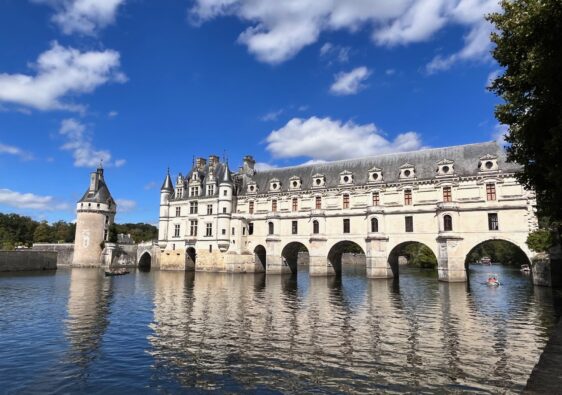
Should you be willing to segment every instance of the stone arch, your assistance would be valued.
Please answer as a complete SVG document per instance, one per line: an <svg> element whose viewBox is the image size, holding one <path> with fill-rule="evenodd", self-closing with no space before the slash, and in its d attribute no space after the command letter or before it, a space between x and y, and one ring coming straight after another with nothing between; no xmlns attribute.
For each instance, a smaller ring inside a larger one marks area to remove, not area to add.
<svg viewBox="0 0 562 395"><path fill-rule="evenodd" d="M194 247L189 247L186 250L185 257L186 263L185 268L186 266L186 271L193 271L195 270L197 255L196 251Z"/></svg>
<svg viewBox="0 0 562 395"><path fill-rule="evenodd" d="M294 241L290 242L282 249L281 256L283 264L289 267L292 274L296 274L298 269L298 262L299 252L305 252L309 254L309 250L303 243Z"/></svg>
<svg viewBox="0 0 562 395"><path fill-rule="evenodd" d="M255 263L257 268L259 267L263 268L263 271L266 271L267 265L267 254L266 249L262 244L255 246L254 251Z"/></svg>
<svg viewBox="0 0 562 395"><path fill-rule="evenodd" d="M413 245L418 245L425 248L419 252L421 256L416 258L421 260L422 268L429 265L430 260L434 268L437 269L438 263L438 255L430 246L423 242L415 240L408 240L400 243L394 246L390 251L388 255L388 264L395 278L399 277L399 259L402 255L411 262L412 258L408 256L409 253L406 248Z"/></svg>
<svg viewBox="0 0 562 395"><path fill-rule="evenodd" d="M336 242L329 250L327 259L329 264L331 265L336 275L341 275L342 271L342 258L343 254L348 253L359 253L365 255L365 249L356 242L347 240Z"/></svg>
<svg viewBox="0 0 562 395"><path fill-rule="evenodd" d="M152 255L147 251L145 251L141 256L138 262L138 265L139 269L150 270L152 263Z"/></svg>
<svg viewBox="0 0 562 395"><path fill-rule="evenodd" d="M483 239L471 244L472 246L465 251L465 265L466 269L470 263L470 255L479 247L487 243L497 241L504 243L514 248L514 259L520 259L522 262L512 262L518 264L527 264L531 265L532 261L532 257L530 252L526 246L522 246L518 243L513 240L503 237L498 238L487 238ZM509 264L510 262L503 262L501 263Z"/></svg>

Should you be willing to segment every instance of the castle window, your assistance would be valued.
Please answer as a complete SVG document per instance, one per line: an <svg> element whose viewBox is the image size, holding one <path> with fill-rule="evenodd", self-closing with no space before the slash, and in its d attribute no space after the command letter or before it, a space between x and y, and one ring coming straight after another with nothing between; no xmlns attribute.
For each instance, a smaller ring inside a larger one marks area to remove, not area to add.
<svg viewBox="0 0 562 395"><path fill-rule="evenodd" d="M222 211L225 215L227 212L227 208L225 207L223 207Z"/></svg>
<svg viewBox="0 0 562 395"><path fill-rule="evenodd" d="M97 203L97 207L99 210L100 207L100 203Z"/></svg>
<svg viewBox="0 0 562 395"><path fill-rule="evenodd" d="M450 186L445 186L447 187L443 187L443 202L452 202L452 191Z"/></svg>
<svg viewBox="0 0 562 395"><path fill-rule="evenodd" d="M298 211L298 200L297 198L293 198L292 201L292 210L293 212Z"/></svg>
<svg viewBox="0 0 562 395"><path fill-rule="evenodd" d="M226 229L222 229L221 231L222 235L226 235Z"/></svg>
<svg viewBox="0 0 562 395"><path fill-rule="evenodd" d="M343 197L343 208L345 209L349 208L350 203L350 199L349 194L344 194Z"/></svg>
<svg viewBox="0 0 562 395"><path fill-rule="evenodd" d="M191 220L190 223L190 236L197 236L198 221L196 220Z"/></svg>
<svg viewBox="0 0 562 395"><path fill-rule="evenodd" d="M242 227L242 235L244 235L245 237L246 233L246 227Z"/></svg>
<svg viewBox="0 0 562 395"><path fill-rule="evenodd" d="M452 221L452 217L449 215L445 215L443 218L443 227L444 231L452 231L453 229Z"/></svg>
<svg viewBox="0 0 562 395"><path fill-rule="evenodd" d="M497 213L490 213L489 212L488 217L489 230L494 231L500 230L499 229L499 224L498 217Z"/></svg>
<svg viewBox="0 0 562 395"><path fill-rule="evenodd" d="M197 201L193 201L191 202L190 203L190 214L197 214L198 212L198 203Z"/></svg>
<svg viewBox="0 0 562 395"><path fill-rule="evenodd" d="M235 233L235 229L236 228L232 227L232 232L231 233L234 237Z"/></svg>
<svg viewBox="0 0 562 395"><path fill-rule="evenodd" d="M268 233L269 235L273 235L274 233L274 226L273 222L269 222L268 225Z"/></svg>
<svg viewBox="0 0 562 395"><path fill-rule="evenodd" d="M376 218L371 218L371 232L376 233L374 232L378 232L378 219Z"/></svg>
<svg viewBox="0 0 562 395"><path fill-rule="evenodd" d="M176 217L182 216L181 215L181 207L176 207L175 211Z"/></svg>
<svg viewBox="0 0 562 395"><path fill-rule="evenodd" d="M180 226L179 224L175 224L174 229L174 237L180 237Z"/></svg>
<svg viewBox="0 0 562 395"><path fill-rule="evenodd" d="M406 216L405 219L405 232L413 232L413 217L411 216Z"/></svg>
<svg viewBox="0 0 562 395"><path fill-rule="evenodd" d="M322 198L320 196L316 196L315 199L315 208L317 209L321 209L322 207Z"/></svg>
<svg viewBox="0 0 562 395"><path fill-rule="evenodd" d="M207 205L207 215L212 215L213 211L213 205L211 204L209 205Z"/></svg>
<svg viewBox="0 0 562 395"><path fill-rule="evenodd" d="M292 221L292 234L297 234L298 232L298 221Z"/></svg>
<svg viewBox="0 0 562 395"><path fill-rule="evenodd" d="M248 222L248 233L249 235L253 235L254 231L254 225L251 221L249 224Z"/></svg>
<svg viewBox="0 0 562 395"><path fill-rule="evenodd" d="M249 213L252 214L254 213L254 201L250 201L249 204Z"/></svg>
<svg viewBox="0 0 562 395"><path fill-rule="evenodd" d="M107 241L108 241L108 231L106 228L104 231L104 240Z"/></svg>
<svg viewBox="0 0 562 395"><path fill-rule="evenodd" d="M223 196L227 196L228 194L228 190L225 189L223 192Z"/></svg>
<svg viewBox="0 0 562 395"><path fill-rule="evenodd" d="M177 188L176 193L176 198L181 198L183 194L183 189L181 188Z"/></svg>
<svg viewBox="0 0 562 395"><path fill-rule="evenodd" d="M495 201L496 199L496 188L494 183L487 183L486 186L486 190L487 200L490 201Z"/></svg>
<svg viewBox="0 0 562 395"><path fill-rule="evenodd" d="M214 185L208 185L207 188L207 195L211 196L214 195Z"/></svg>
<svg viewBox="0 0 562 395"><path fill-rule="evenodd" d="M109 224L109 216L105 216L105 224Z"/></svg>
<svg viewBox="0 0 562 395"><path fill-rule="evenodd" d="M350 233L350 219L343 219L343 233Z"/></svg>
<svg viewBox="0 0 562 395"><path fill-rule="evenodd" d="M313 234L318 234L319 232L319 222L316 220L314 220L313 223Z"/></svg>
<svg viewBox="0 0 562 395"><path fill-rule="evenodd" d="M206 226L206 237L211 237L212 235L212 223L207 223Z"/></svg>
<svg viewBox="0 0 562 395"><path fill-rule="evenodd" d="M199 188L197 187L191 187L190 190L190 196L198 196L199 194Z"/></svg>
<svg viewBox="0 0 562 395"><path fill-rule="evenodd" d="M374 192L372 195L372 205L375 206L379 206L380 204L380 197L379 192Z"/></svg>
<svg viewBox="0 0 562 395"><path fill-rule="evenodd" d="M277 212L277 200L272 200L272 204L271 211L273 212Z"/></svg>
<svg viewBox="0 0 562 395"><path fill-rule="evenodd" d="M404 193L404 205L412 205L412 191L410 190L405 190Z"/></svg>

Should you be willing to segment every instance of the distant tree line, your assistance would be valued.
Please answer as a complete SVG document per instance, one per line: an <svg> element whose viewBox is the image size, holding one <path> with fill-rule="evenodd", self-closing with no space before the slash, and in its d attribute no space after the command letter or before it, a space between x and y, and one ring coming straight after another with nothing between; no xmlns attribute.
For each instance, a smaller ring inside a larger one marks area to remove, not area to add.
<svg viewBox="0 0 562 395"><path fill-rule="evenodd" d="M0 249L7 250L11 250L20 246L30 247L34 243L70 243L74 242L76 226L74 223L69 223L64 221L60 221L50 224L46 221L36 221L29 217L16 214L6 214L0 213ZM135 224L114 224L110 230L110 235L111 241L116 241L118 233L129 234L137 242L157 239L158 234L158 230L155 226L143 223Z"/></svg>
<svg viewBox="0 0 562 395"><path fill-rule="evenodd" d="M471 263L479 261L482 257L489 257L493 262L497 262L508 265L516 265L518 266L522 264L528 263L528 258L522 250L510 243L502 240L491 240L477 246L471 251L467 257L467 261Z"/></svg>

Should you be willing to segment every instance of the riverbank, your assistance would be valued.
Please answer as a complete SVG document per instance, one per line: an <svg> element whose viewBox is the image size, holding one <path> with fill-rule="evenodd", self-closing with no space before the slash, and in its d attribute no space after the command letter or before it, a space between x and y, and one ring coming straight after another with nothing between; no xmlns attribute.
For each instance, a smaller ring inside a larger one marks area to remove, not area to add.
<svg viewBox="0 0 562 395"><path fill-rule="evenodd" d="M537 364L533 370L523 393L526 394L558 394L562 393L562 320L560 320L556 326Z"/></svg>

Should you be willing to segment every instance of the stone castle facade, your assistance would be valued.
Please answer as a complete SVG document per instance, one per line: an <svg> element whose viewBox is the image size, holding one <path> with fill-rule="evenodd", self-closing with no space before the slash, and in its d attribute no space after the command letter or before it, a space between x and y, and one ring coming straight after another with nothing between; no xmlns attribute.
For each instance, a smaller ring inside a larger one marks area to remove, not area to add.
<svg viewBox="0 0 562 395"><path fill-rule="evenodd" d="M186 175L179 174L174 184L169 172L161 188L159 230L159 256L154 258L163 270L185 270L284 273L295 272L298 253L308 252L310 275L332 275L340 273L342 253L359 252L366 254L367 276L374 278L388 278L398 274L397 253L406 243L419 242L429 247L438 259L439 279L445 281L466 281L465 261L469 251L482 242L493 239L506 240L521 248L530 259L532 255L525 243L528 234L537 227L534 193L525 189L515 178L520 166L507 162L503 151L496 143L490 142L316 164L257 171L252 156L246 156L241 167L235 173L214 154L207 159L198 158Z"/></svg>

